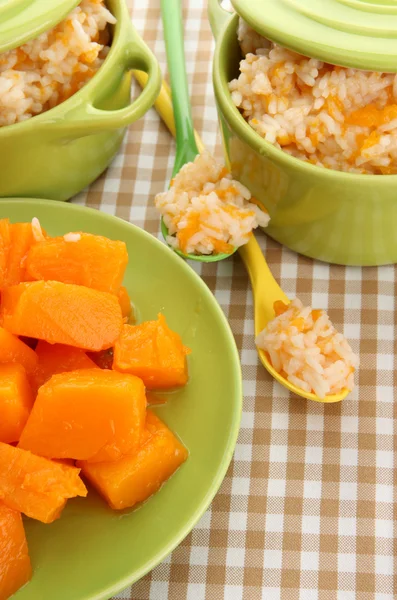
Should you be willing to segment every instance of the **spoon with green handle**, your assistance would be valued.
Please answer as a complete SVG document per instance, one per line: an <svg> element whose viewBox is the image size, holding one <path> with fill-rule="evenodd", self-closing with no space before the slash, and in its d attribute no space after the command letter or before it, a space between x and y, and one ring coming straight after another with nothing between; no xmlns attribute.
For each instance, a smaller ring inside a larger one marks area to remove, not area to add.
<svg viewBox="0 0 397 600"><path fill-rule="evenodd" d="M176 154L172 177L173 179L185 164L193 161L199 153L193 123L185 65L185 58L183 32L182 11L180 0L161 0L161 8L168 66L169 70L176 135ZM227 258L236 251L237 247L230 253L221 253L208 255L186 254L179 250L175 250L177 254L186 259L202 262L216 262ZM168 230L162 218L161 224L162 236L166 239L169 234Z"/></svg>
<svg viewBox="0 0 397 600"><path fill-rule="evenodd" d="M164 25L164 33L167 45L167 54L172 90L172 104L170 100L170 91L165 81L155 105L156 109L172 134L176 136L177 150L173 178L185 163L193 160L198 153L203 151L204 147L194 128L191 115L190 101L188 93L184 60L181 0L162 0L162 13ZM254 309L255 335L258 335L275 316L274 303L279 300L285 304L290 302L272 275L255 236L251 235L248 243L238 249L249 275L254 295ZM326 403L340 402L350 391L345 388L341 393L321 398L294 385L274 369L266 352L258 348L258 354L263 365L278 382L297 395L317 402ZM179 252L182 257L205 262L220 260L229 256L229 254L206 256L185 255ZM134 72L136 79L144 88L147 78L146 73ZM164 236L168 235L168 230L162 222L162 232Z"/></svg>

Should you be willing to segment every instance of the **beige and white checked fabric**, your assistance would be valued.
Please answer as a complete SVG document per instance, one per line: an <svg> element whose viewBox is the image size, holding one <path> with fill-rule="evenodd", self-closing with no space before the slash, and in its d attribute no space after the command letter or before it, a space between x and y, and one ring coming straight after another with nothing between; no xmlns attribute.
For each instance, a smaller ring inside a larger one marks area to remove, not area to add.
<svg viewBox="0 0 397 600"><path fill-rule="evenodd" d="M213 292L229 320L240 351L244 380L244 408L241 429L233 461L217 496L201 521L173 554L139 582L113 600L392 600L397 597L396 530L397 504L395 466L397 406L394 401L397 332L395 306L397 283L396 268L346 268L317 263L284 249L261 233L257 236L273 272L288 296L298 295L304 303L327 309L334 323L343 330L362 359L356 389L344 403L324 406L298 399L274 382L259 363L255 349L252 298L248 277L238 257L216 264L192 265ZM123 217L159 237L159 222L153 206L153 196L166 188L171 175L175 144L153 109L129 130L122 150L107 173L74 201ZM217 118L211 83L212 40L204 0L185 0L186 54L195 125L209 149L220 152ZM158 0L136 0L131 6L134 24L158 58L165 73L165 56Z"/></svg>

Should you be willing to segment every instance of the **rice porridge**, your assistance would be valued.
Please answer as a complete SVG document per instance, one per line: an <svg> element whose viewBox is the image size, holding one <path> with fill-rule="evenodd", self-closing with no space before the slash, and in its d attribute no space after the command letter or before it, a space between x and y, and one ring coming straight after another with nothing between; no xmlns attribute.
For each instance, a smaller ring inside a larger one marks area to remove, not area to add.
<svg viewBox="0 0 397 600"><path fill-rule="evenodd" d="M259 226L266 227L270 219L269 215L255 203L248 189L232 177L228 170L214 159L208 152L204 152L191 163L184 165L172 182L169 191L156 195L155 204L161 214L168 229L167 243L174 248L190 254L208 254L231 253L236 248L248 242L253 230Z"/></svg>
<svg viewBox="0 0 397 600"><path fill-rule="evenodd" d="M82 0L81 4L77 7L56 27L21 46L0 55L0 126L10 125L23 121L52 108L69 98L90 80L102 64L109 50L109 34L107 26L117 21L106 7L103 0Z"/></svg>
<svg viewBox="0 0 397 600"><path fill-rule="evenodd" d="M315 393L318 397L323 398L330 394L337 394L345 388L352 390L354 386L354 373L358 365L358 358L353 352L349 344L342 334L338 333L324 310L313 310L309 307L304 307L300 299L295 299L288 306L280 301L276 302L274 307L276 316L256 338L256 345L267 353L274 369L290 382L305 391Z"/></svg>
<svg viewBox="0 0 397 600"><path fill-rule="evenodd" d="M244 58L240 63L240 76L229 83L232 100L253 129L267 141L291 155L320 167L362 174L397 174L397 78L395 74L364 71L336 66L295 53L265 39L240 19L238 30L238 38Z"/></svg>

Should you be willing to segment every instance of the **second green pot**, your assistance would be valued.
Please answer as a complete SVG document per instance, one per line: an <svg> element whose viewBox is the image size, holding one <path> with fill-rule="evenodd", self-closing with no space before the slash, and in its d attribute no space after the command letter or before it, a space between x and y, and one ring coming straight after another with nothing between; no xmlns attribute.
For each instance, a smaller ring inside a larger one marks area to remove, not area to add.
<svg viewBox="0 0 397 600"><path fill-rule="evenodd" d="M301 254L330 263L365 266L397 263L397 175L359 175L324 169L299 160L278 149L260 137L244 119L232 101L227 82L238 76L241 54L237 39L238 14L232 15L221 8L216 0L209 0L209 17L217 41L213 69L213 80L226 157L234 174L269 211L271 220L265 232L280 243Z"/></svg>

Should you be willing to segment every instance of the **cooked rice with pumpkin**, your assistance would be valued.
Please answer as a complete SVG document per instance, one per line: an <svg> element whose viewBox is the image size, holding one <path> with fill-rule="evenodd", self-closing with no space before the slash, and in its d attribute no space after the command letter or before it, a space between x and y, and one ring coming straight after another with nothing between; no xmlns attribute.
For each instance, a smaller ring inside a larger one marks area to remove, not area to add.
<svg viewBox="0 0 397 600"><path fill-rule="evenodd" d="M0 55L0 126L10 125L23 121L50 109L69 98L90 80L102 64L109 50L108 44L110 39L107 25L116 23L116 19L106 7L103 0L82 0L81 4L77 7L56 27L21 46Z"/></svg>
<svg viewBox="0 0 397 600"><path fill-rule="evenodd" d="M267 141L295 157L321 167L361 174L397 174L397 74L370 72L336 66L295 53L265 39L240 19L238 30L238 37L244 58L240 63L240 76L229 83L232 100L253 129Z"/></svg>
<svg viewBox="0 0 397 600"><path fill-rule="evenodd" d="M270 219L269 215L257 206L248 189L237 181L232 179L230 172L213 158L207 151L196 157L194 161L183 166L172 182L169 191L155 195L155 204L162 216L169 233L166 240L169 245L185 253L206 255L224 253L232 253L234 249L247 243L254 229L259 226L266 227Z"/></svg>
<svg viewBox="0 0 397 600"><path fill-rule="evenodd" d="M267 353L274 369L293 384L307 392L316 394L319 398L324 398L328 395L338 393L345 389L352 390L354 386L354 373L358 365L358 358L353 352L348 342L342 334L338 333L324 310L314 310L310 307L304 307L300 299L295 299L288 306L280 301L275 302L274 308L276 316L256 338L256 345Z"/></svg>

